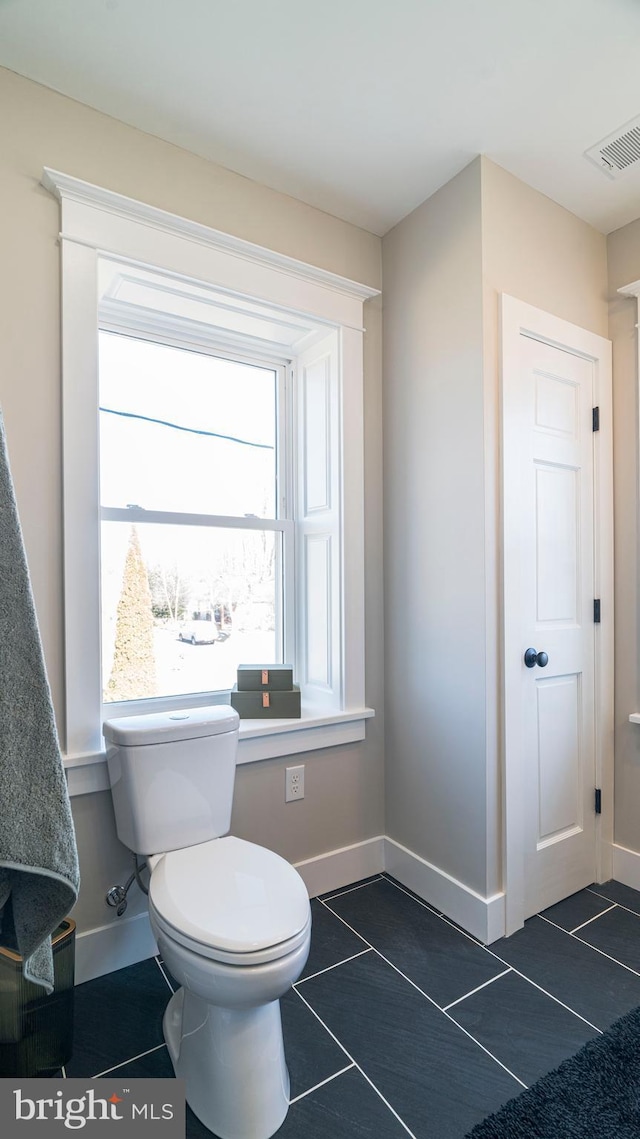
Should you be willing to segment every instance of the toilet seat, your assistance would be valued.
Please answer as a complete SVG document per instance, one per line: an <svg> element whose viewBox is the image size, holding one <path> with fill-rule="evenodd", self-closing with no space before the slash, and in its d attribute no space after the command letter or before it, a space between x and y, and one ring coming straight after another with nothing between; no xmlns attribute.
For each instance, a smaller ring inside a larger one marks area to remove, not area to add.
<svg viewBox="0 0 640 1139"><path fill-rule="evenodd" d="M266 964L293 952L309 935L311 919L308 896L303 880L293 867L274 852L230 835L164 854L153 870L149 890L149 905L151 918L165 935L199 955L225 963L240 965Z"/></svg>

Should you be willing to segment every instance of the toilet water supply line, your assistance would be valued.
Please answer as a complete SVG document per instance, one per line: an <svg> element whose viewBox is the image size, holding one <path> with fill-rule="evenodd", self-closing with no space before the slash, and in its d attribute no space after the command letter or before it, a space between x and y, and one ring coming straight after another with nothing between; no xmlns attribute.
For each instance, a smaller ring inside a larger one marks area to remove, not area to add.
<svg viewBox="0 0 640 1139"><path fill-rule="evenodd" d="M148 895L148 889L141 880L140 874L147 866L146 861L139 865L137 854L134 853L134 870L126 882L124 886L120 884L112 887L108 890L105 899L107 905L116 909L117 916L120 917L125 913L128 903L127 898L127 894L134 880L145 895Z"/></svg>

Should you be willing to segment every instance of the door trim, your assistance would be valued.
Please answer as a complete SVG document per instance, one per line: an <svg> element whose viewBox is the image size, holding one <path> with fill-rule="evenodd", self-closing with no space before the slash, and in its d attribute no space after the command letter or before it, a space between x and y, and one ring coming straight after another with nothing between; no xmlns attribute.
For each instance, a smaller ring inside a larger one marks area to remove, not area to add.
<svg viewBox="0 0 640 1139"><path fill-rule="evenodd" d="M503 393L505 377L518 369L520 335L524 334L594 362L595 403L600 409L600 429L594 435L594 592L602 601L601 623L595 627L594 693L596 786L602 788L602 812L596 819L596 841L595 860L597 881L604 882L612 875L613 812L613 680L614 658L612 392L611 342L604 338L502 293L500 299L500 385L502 460L501 478L503 575L502 746L503 768L503 879L505 890L505 932L507 936L524 925L524 792L522 743L519 720L513 713L519 702L520 675L513 662L521 660L521 634L510 617L517 603L511 569L518 555L509 521L518 507L519 492L512 479L505 479L505 470L512 470L511 453L517 442L504 431Z"/></svg>

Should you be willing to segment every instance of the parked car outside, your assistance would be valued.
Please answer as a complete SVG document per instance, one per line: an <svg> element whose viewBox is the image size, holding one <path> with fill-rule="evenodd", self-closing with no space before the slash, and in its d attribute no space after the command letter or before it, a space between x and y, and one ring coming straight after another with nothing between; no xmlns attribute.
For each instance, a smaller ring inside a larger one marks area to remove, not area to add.
<svg viewBox="0 0 640 1139"><path fill-rule="evenodd" d="M206 615L194 614L192 618L183 622L179 630L179 639L190 643L193 645L200 644L215 643L219 635L218 629L210 614Z"/></svg>
<svg viewBox="0 0 640 1139"><path fill-rule="evenodd" d="M191 616L181 623L178 636L181 641L189 642L193 645L226 641L231 634L232 626L232 619L229 607L221 604L213 609L196 610L191 612Z"/></svg>

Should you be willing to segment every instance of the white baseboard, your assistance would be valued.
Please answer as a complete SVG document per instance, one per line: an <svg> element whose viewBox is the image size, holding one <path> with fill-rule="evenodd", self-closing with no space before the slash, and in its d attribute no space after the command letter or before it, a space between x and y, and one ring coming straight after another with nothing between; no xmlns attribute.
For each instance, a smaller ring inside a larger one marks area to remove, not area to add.
<svg viewBox="0 0 640 1139"><path fill-rule="evenodd" d="M79 933L76 939L76 985L146 959L157 953L157 946L150 927L147 912ZM300 862L296 866L306 884L310 897L333 890L378 873L384 869L384 837L377 837Z"/></svg>
<svg viewBox="0 0 640 1139"><path fill-rule="evenodd" d="M368 840L331 851L295 864L307 887L310 897L341 888L385 870L425 901L488 945L503 936L505 931L505 898L502 892L485 898L394 840L384 836L377 836ZM145 912L144 913L79 933L76 940L76 984L80 983L152 957L158 950ZM640 853L613 844L613 877L623 884L640 891Z"/></svg>
<svg viewBox="0 0 640 1139"><path fill-rule="evenodd" d="M613 866L612 875L615 880L636 890L640 891L640 853L615 844L613 844Z"/></svg>
<svg viewBox="0 0 640 1139"><path fill-rule="evenodd" d="M395 841L387 837L385 841L385 870L417 895L486 944L493 942L505 934L505 897L503 892L484 898L460 882Z"/></svg>
<svg viewBox="0 0 640 1139"><path fill-rule="evenodd" d="M345 847L337 849L294 864L304 881L310 897L315 897L320 894L337 889L370 876L381 873L384 869L384 836L379 836Z"/></svg>
<svg viewBox="0 0 640 1139"><path fill-rule="evenodd" d="M157 946L149 922L147 912L127 918L123 918L105 925L79 933L76 938L75 984L79 984L148 958L157 953Z"/></svg>
<svg viewBox="0 0 640 1139"><path fill-rule="evenodd" d="M338 889L386 870L420 897L485 943L491 943L505 934L504 893L485 898L398 843L384 836L377 836L355 844L333 850L295 864L305 883L310 897ZM154 956L157 950L147 914L143 913L79 933L76 940L76 985ZM619 880L640 889L640 855L614 847L614 865L617 851L634 859L635 882L620 869L614 875Z"/></svg>

